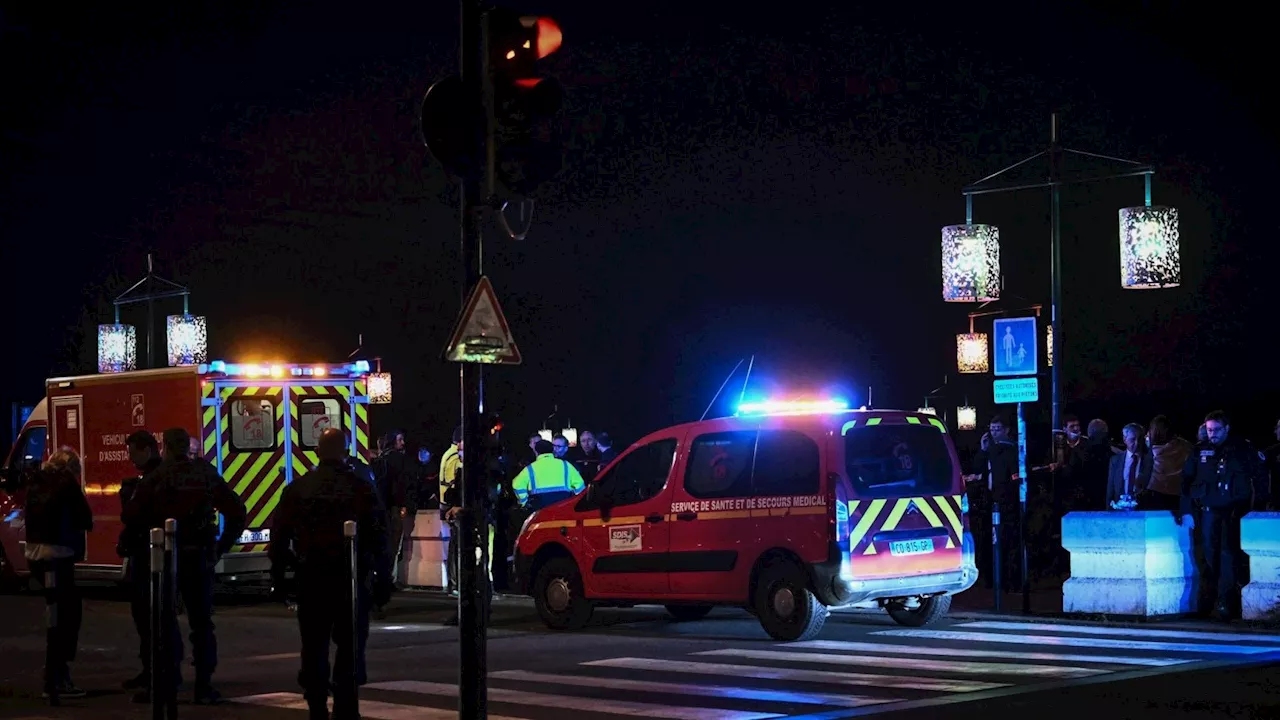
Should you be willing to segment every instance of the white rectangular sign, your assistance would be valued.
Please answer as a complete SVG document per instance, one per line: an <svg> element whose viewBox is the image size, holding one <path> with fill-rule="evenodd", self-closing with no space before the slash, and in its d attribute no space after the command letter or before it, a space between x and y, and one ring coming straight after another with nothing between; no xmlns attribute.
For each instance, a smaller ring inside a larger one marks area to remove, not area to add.
<svg viewBox="0 0 1280 720"><path fill-rule="evenodd" d="M1034 377L1024 378L998 379L993 381L993 387L994 403L999 404L1013 404L1038 401L1038 379Z"/></svg>

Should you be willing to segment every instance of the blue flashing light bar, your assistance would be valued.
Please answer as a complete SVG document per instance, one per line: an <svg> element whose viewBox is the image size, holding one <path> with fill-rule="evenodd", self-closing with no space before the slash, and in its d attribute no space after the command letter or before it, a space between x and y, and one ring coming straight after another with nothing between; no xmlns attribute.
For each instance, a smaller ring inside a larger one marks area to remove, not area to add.
<svg viewBox="0 0 1280 720"><path fill-rule="evenodd" d="M370 370L368 362L363 360L339 365L315 364L311 365L268 363L231 363L220 360L216 360L199 366L198 371L202 374L221 374L229 377L268 378L300 377L307 378L342 377L354 377L368 374Z"/></svg>
<svg viewBox="0 0 1280 720"><path fill-rule="evenodd" d="M850 409L847 402L840 400L805 401L801 400L771 400L767 401L743 403L739 405L737 415L800 415L825 414L846 412Z"/></svg>

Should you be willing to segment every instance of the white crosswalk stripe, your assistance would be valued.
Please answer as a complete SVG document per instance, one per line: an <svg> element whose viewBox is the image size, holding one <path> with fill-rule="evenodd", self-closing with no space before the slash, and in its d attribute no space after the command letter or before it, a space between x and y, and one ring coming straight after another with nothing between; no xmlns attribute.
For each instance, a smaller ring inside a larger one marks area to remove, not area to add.
<svg viewBox="0 0 1280 720"><path fill-rule="evenodd" d="M1250 662L1269 652L1280 656L1280 636L1257 634L994 621L955 624L946 629L901 628L870 631L864 641L817 640L791 643L736 643L729 647L691 651L679 657L604 657L565 667L495 671L489 674L489 701L495 720L527 720L568 712L588 717L649 717L676 720L744 720L836 718L877 713L922 702L965 702L994 692L1032 692L1045 687L1100 679L1122 679L1136 672L1174 672L1206 662ZM404 679L371 683L361 689L361 715L372 720L439 720L456 717L457 686L449 683ZM281 692L235 698L234 702L305 712L306 702L298 693ZM1035 645L1034 650L1016 649L1017 645Z"/></svg>

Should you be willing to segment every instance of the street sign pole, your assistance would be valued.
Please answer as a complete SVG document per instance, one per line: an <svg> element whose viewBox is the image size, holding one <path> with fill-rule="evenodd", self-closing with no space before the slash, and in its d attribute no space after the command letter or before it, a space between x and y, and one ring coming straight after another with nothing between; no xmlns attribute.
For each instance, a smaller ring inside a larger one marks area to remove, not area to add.
<svg viewBox="0 0 1280 720"><path fill-rule="evenodd" d="M1028 566L1027 530L1027 520L1028 471L1027 466L1027 434L1023 403L1019 402L1017 408L1018 437L1019 493L1020 510L1019 519L1019 538L1021 554L1021 571L1022 609L1025 615L1030 613L1030 588Z"/></svg>
<svg viewBox="0 0 1280 720"><path fill-rule="evenodd" d="M480 530L488 528L483 506L485 492L479 415L483 400L482 365L464 362L460 367L461 424L463 437L461 491L461 508L458 519L459 543L458 561L459 691L458 717L462 720L485 720L487 716L487 635L477 560ZM468 123L473 158L488 158L488 119L480 114L488 105L485 101L487 64L481 0L461 0L461 77L467 109L474 113ZM463 274L463 303L480 282L482 263L481 214L486 206L482 195L485 178L492 175L487 162L482 161L465 170L461 191L461 258Z"/></svg>

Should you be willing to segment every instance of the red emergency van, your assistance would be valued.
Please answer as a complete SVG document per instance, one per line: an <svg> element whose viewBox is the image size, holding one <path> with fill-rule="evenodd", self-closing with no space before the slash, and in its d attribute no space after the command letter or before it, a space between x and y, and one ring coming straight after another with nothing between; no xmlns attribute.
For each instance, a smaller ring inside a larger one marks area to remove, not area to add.
<svg viewBox="0 0 1280 720"><path fill-rule="evenodd" d="M349 433L352 455L369 460L367 360L340 364L251 364L216 361L202 365L50 379L46 385L46 396L29 416L4 466L5 485L0 492L0 581L25 576L22 471L36 467L56 449L69 446L83 458L82 485L93 513L94 528L87 536L86 557L76 570L87 579L118 579L123 563L115 551L120 530L120 481L137 475L124 441L134 431L145 430L158 436L167 428L184 427L198 444L198 454L212 464L246 503L249 524L231 551L216 566L223 582L261 579L269 568L265 550L270 538L270 520L285 485L319 462L315 451L320 431L333 426Z"/></svg>
<svg viewBox="0 0 1280 720"><path fill-rule="evenodd" d="M944 423L932 415L888 410L850 410L830 402L774 402L744 405L737 416L674 426L646 436L604 468L584 493L538 511L526 521L518 539L515 558L518 587L533 598L541 618L550 628L575 629L586 625L596 605L663 604L676 619L699 619L717 605L743 606L756 615L770 636L789 641L812 638L820 631L832 606L882 606L900 624L918 626L935 621L949 610L952 595L970 588L977 580L960 464Z"/></svg>

